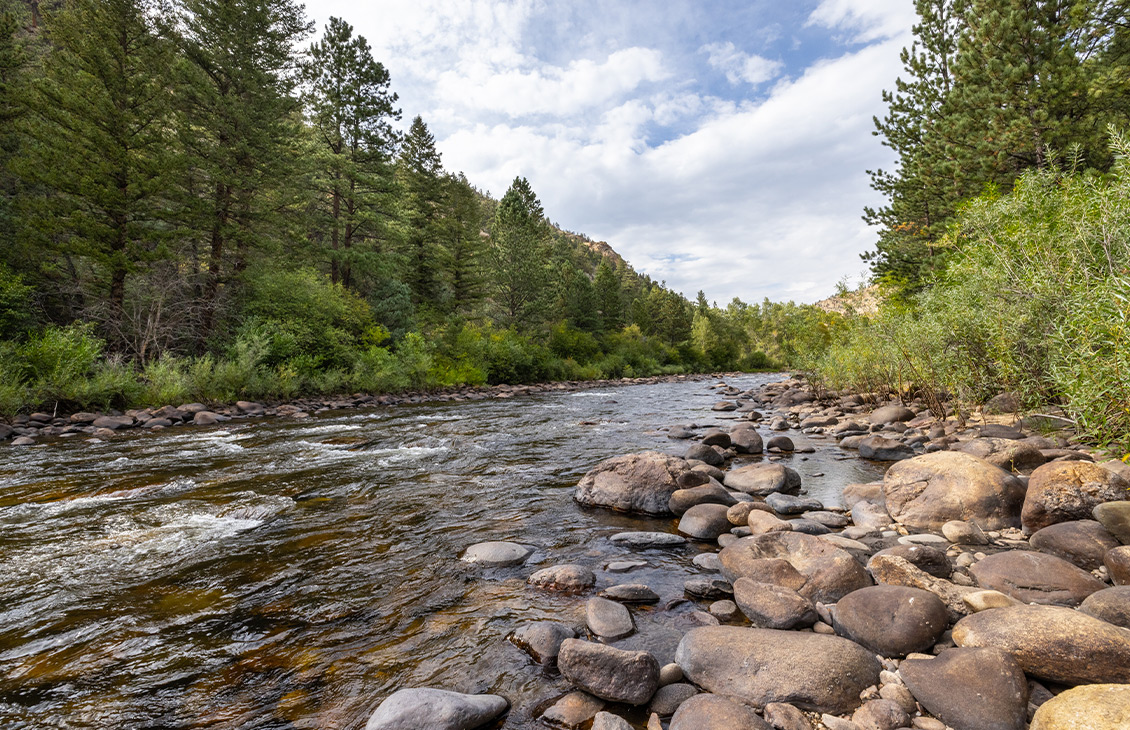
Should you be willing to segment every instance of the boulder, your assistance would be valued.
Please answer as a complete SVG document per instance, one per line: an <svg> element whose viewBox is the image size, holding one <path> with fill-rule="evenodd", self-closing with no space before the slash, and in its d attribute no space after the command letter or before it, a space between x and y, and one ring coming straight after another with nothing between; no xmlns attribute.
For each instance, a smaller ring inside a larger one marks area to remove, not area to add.
<svg viewBox="0 0 1130 730"><path fill-rule="evenodd" d="M547 621L538 621L525 624L517 629L508 637L511 642L531 656L535 662L544 665L555 664L561 644L565 639L575 638L575 633L572 628L562 623Z"/></svg>
<svg viewBox="0 0 1130 730"><path fill-rule="evenodd" d="M985 460L1005 470L1029 473L1044 463L1045 459L1039 449L1025 442L1003 438L987 438L983 437L968 441L960 445L957 450Z"/></svg>
<svg viewBox="0 0 1130 730"><path fill-rule="evenodd" d="M763 496L776 492L796 493L801 487L801 477L794 469L777 463L756 463L730 470L725 475L723 483L728 488L749 494Z"/></svg>
<svg viewBox="0 0 1130 730"><path fill-rule="evenodd" d="M1119 499L1121 500L1108 502L1096 505L1092 512L1094 519L1098 521L1117 539L1124 545L1130 545L1130 501Z"/></svg>
<svg viewBox="0 0 1130 730"><path fill-rule="evenodd" d="M1094 593L1087 597L1079 607L1080 611L1117 626L1130 629L1130 585L1124 585L1105 589Z"/></svg>
<svg viewBox="0 0 1130 730"><path fill-rule="evenodd" d="M860 440L857 445L860 457L878 461L898 461L914 457L916 453L912 447L904 443L878 435L873 435Z"/></svg>
<svg viewBox="0 0 1130 730"><path fill-rule="evenodd" d="M869 419L872 424L884 424L909 421L915 417L914 412L904 406L898 405L889 405L878 408L870 414Z"/></svg>
<svg viewBox="0 0 1130 730"><path fill-rule="evenodd" d="M1074 521L1056 523L1040 529L1031 535L1030 542L1031 546L1042 552L1064 559L1085 570L1094 570L1103 564L1103 558L1109 550L1119 545L1118 541L1098 522L1093 520L1078 520Z"/></svg>
<svg viewBox="0 0 1130 730"><path fill-rule="evenodd" d="M910 718L904 709L896 702L882 699L868 701L853 713L852 722L861 730L896 730L910 726Z"/></svg>
<svg viewBox="0 0 1130 730"><path fill-rule="evenodd" d="M855 503L851 508L852 521L857 527L877 531L887 528L894 521L884 505L862 500Z"/></svg>
<svg viewBox="0 0 1130 730"><path fill-rule="evenodd" d="M619 584L607 588L599 592L600 597L628 604L650 604L658 602L660 596L647 586L642 584Z"/></svg>
<svg viewBox="0 0 1130 730"><path fill-rule="evenodd" d="M605 705L605 701L581 691L573 691L560 698L552 705L545 710L541 717L544 723L552 727L568 730L581 730L592 722Z"/></svg>
<svg viewBox="0 0 1130 730"><path fill-rule="evenodd" d="M668 717L674 714L681 704L698 693L697 689L692 685L686 683L678 682L661 686L652 698L647 708L648 712L657 714L663 717Z"/></svg>
<svg viewBox="0 0 1130 730"><path fill-rule="evenodd" d="M594 597L589 599L586 606L586 623L590 631L595 635L604 639L614 640L630 635L634 630L634 625L629 611L621 603L600 597Z"/></svg>
<svg viewBox="0 0 1130 730"><path fill-rule="evenodd" d="M739 579L733 584L734 601L753 626L759 628L787 630L812 626L818 619L814 605L809 600L790 588L770 583L759 582L744 577Z"/></svg>
<svg viewBox="0 0 1130 730"><path fill-rule="evenodd" d="M842 491L842 500L846 508L850 509L857 503L861 501L866 501L878 504L883 500L882 482L875 482L864 484L856 483L845 486Z"/></svg>
<svg viewBox="0 0 1130 730"><path fill-rule="evenodd" d="M1104 565L1107 569L1113 583L1118 586L1125 585L1130 585L1130 545L1124 545L1108 551L1104 558Z"/></svg>
<svg viewBox="0 0 1130 730"><path fill-rule="evenodd" d="M91 423L95 428L103 428L115 431L132 427L134 423L134 419L129 416L102 416L93 420Z"/></svg>
<svg viewBox="0 0 1130 730"><path fill-rule="evenodd" d="M747 577L756 581L773 583L791 588L813 602L833 603L854 590L871 585L871 580L863 568L850 553L816 536L793 532L775 532L741 539L722 550L719 555L726 578L733 582L742 577ZM778 565L771 572L765 564L766 560L783 560L791 566L803 581L801 585L795 585L795 575L781 573ZM779 582L787 577L788 583Z"/></svg>
<svg viewBox="0 0 1130 730"><path fill-rule="evenodd" d="M678 530L685 535L698 540L713 540L723 533L728 533L732 527L727 517L728 506L721 504L698 504L688 509L678 521Z"/></svg>
<svg viewBox="0 0 1130 730"><path fill-rule="evenodd" d="M591 730L632 730L632 726L625 720L617 715L607 712L600 711L594 716Z"/></svg>
<svg viewBox="0 0 1130 730"><path fill-rule="evenodd" d="M747 524L752 534L757 535L773 532L788 531L793 531L793 525L789 522L783 520L771 513L757 510L749 511L747 519Z"/></svg>
<svg viewBox="0 0 1130 730"><path fill-rule="evenodd" d="M994 609L973 614L961 619L953 629L953 640L960 647L995 647L1010 653L1026 673L1039 679L1069 685L1103 683L1130 683L1130 630L1115 626L1078 611L1064 607L1035 605Z"/></svg>
<svg viewBox="0 0 1130 730"><path fill-rule="evenodd" d="M933 576L918 568L905 559L895 555L877 555L868 560L868 569L876 582L881 584L906 586L926 590L939 597L946 606L952 620L969 613L970 609L964 600L966 595L976 592L977 589L956 585L946 580Z"/></svg>
<svg viewBox="0 0 1130 730"><path fill-rule="evenodd" d="M980 586L999 591L1024 603L1070 606L1077 606L1090 594L1103 589L1106 585L1086 572L1058 557L1038 552L1013 550L988 556L971 566L970 571Z"/></svg>
<svg viewBox="0 0 1130 730"><path fill-rule="evenodd" d="M591 570L583 566L572 564L563 564L542 569L530 575L527 580L529 584L542 589L563 592L579 592L592 587L595 583L595 576Z"/></svg>
<svg viewBox="0 0 1130 730"><path fill-rule="evenodd" d="M975 612L1024 604L1014 598L995 590L981 590L963 595L963 600L970 610L970 612Z"/></svg>
<svg viewBox="0 0 1130 730"><path fill-rule="evenodd" d="M976 523L959 520L952 520L942 525L942 533L949 542L959 545L984 545L989 543L988 538Z"/></svg>
<svg viewBox="0 0 1130 730"><path fill-rule="evenodd" d="M1121 728L1130 728L1130 684L1095 684L1069 689L1041 705L1034 714L1030 730L1103 730Z"/></svg>
<svg viewBox="0 0 1130 730"><path fill-rule="evenodd" d="M1020 526L1020 510L1024 501L1025 489L1023 482L1001 469L983 460L961 452L940 451L898 462L889 468L884 478L883 491L887 510L895 520L913 529L937 531L949 520L973 520L984 529L995 530Z"/></svg>
<svg viewBox="0 0 1130 730"><path fill-rule="evenodd" d="M679 489L673 492L668 504L670 510L675 516L680 516L692 507L701 504L718 504L728 506L734 505L737 501L722 485L715 482L705 484L687 489Z"/></svg>
<svg viewBox="0 0 1130 730"><path fill-rule="evenodd" d="M937 642L949 624L947 608L936 595L922 589L892 585L875 585L857 590L842 598L836 605L833 625L838 633L885 657L899 657L928 649Z"/></svg>
<svg viewBox="0 0 1130 730"><path fill-rule="evenodd" d="M215 412L207 411L198 411L193 416L193 424L199 426L207 426L214 425L220 422L222 417Z"/></svg>
<svg viewBox="0 0 1130 730"><path fill-rule="evenodd" d="M727 517L731 524L735 526L746 526L748 523L748 518L750 513L755 510L771 512L771 508L762 502L744 501L731 506L728 510Z"/></svg>
<svg viewBox="0 0 1130 730"><path fill-rule="evenodd" d="M604 507L622 511L664 516L670 515L669 502L672 494L679 488L678 477L691 468L681 459L656 452L644 452L616 457L602 461L581 479L574 492L574 500L583 505Z"/></svg>
<svg viewBox="0 0 1130 730"><path fill-rule="evenodd" d="M533 551L531 547L512 542L498 541L477 543L467 548L461 559L465 562L483 565L489 567L500 567L518 565L524 562Z"/></svg>
<svg viewBox="0 0 1130 730"><path fill-rule="evenodd" d="M725 458L718 448L700 443L694 443L687 448L684 458L689 461L701 461L708 465L717 467L722 466L725 462Z"/></svg>
<svg viewBox="0 0 1130 730"><path fill-rule="evenodd" d="M793 442L789 437L782 435L777 435L772 437L766 442L765 447L767 451L791 452L795 450L795 446Z"/></svg>
<svg viewBox="0 0 1130 730"><path fill-rule="evenodd" d="M659 665L654 656L645 651L627 651L601 644L573 639L567 639L562 643L558 659L558 667L562 675L580 689L602 699L634 705L646 704L658 689Z"/></svg>
<svg viewBox="0 0 1130 730"><path fill-rule="evenodd" d="M916 567L937 578L947 579L951 576L953 569L948 557L944 551L938 548L926 545L911 545L899 544L876 552L873 557L881 555L897 556L906 560Z"/></svg>
<svg viewBox="0 0 1130 730"><path fill-rule="evenodd" d="M928 712L956 730L1023 730L1027 719L1028 683L1020 665L1007 652L994 648L945 649L934 659L906 659L900 665L899 674L914 697Z"/></svg>
<svg viewBox="0 0 1130 730"><path fill-rule="evenodd" d="M385 700L368 719L365 730L417 730L422 727L438 730L471 730L486 724L503 714L509 707L507 700L497 695L469 695L432 688L413 688L396 691Z"/></svg>
<svg viewBox="0 0 1130 730"><path fill-rule="evenodd" d="M1026 496L1023 503L1022 522L1026 531L1033 532L1054 523L1092 518L1093 509L1101 503L1128 498L1130 483L1117 474L1093 463L1078 461L1060 461L1046 464L1035 470L1030 477Z"/></svg>
<svg viewBox="0 0 1130 730"><path fill-rule="evenodd" d="M773 702L788 702L803 710L838 714L851 711L860 704L859 696L864 689L877 683L881 667L875 657L858 645L843 638L812 633L726 626L694 628L685 634L676 651L675 659L689 680L705 690L730 697L758 708Z"/></svg>
<svg viewBox="0 0 1130 730"><path fill-rule="evenodd" d="M742 454L760 454L764 451L763 439L754 426L740 429L736 428L730 433L731 444L737 453Z"/></svg>
<svg viewBox="0 0 1130 730"><path fill-rule="evenodd" d="M698 694L683 702L672 718L669 730L772 730L770 726L751 709L745 705L715 694Z"/></svg>
<svg viewBox="0 0 1130 730"><path fill-rule="evenodd" d="M666 548L686 545L686 538L672 533L649 531L630 531L613 534L609 539L613 544L641 549L654 548Z"/></svg>
<svg viewBox="0 0 1130 730"><path fill-rule="evenodd" d="M822 510L824 505L819 500L780 493L773 493L765 496L765 503L778 514L787 515L799 514L811 510Z"/></svg>
<svg viewBox="0 0 1130 730"><path fill-rule="evenodd" d="M712 428L704 432L701 439L701 443L708 446L718 446L724 449L730 447L731 443L731 438L726 432L716 428Z"/></svg>
<svg viewBox="0 0 1130 730"><path fill-rule="evenodd" d="M776 730L812 730L812 726L808 719L801 710L787 703L769 703L764 709L765 720Z"/></svg>

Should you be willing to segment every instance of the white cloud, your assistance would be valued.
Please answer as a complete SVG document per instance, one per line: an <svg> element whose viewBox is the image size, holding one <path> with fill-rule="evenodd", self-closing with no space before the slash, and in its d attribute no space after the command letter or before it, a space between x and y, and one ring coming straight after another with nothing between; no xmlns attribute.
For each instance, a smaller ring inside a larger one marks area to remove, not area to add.
<svg viewBox="0 0 1130 730"><path fill-rule="evenodd" d="M819 5L810 15L806 25L850 32L854 43L864 43L891 38L907 33L917 17L912 3L908 0L821 0Z"/></svg>
<svg viewBox="0 0 1130 730"><path fill-rule="evenodd" d="M708 54L708 61L711 66L724 72L730 84L748 83L756 86L771 80L779 75L785 65L779 61L774 61L757 55L747 54L737 49L732 42L705 44L699 51Z"/></svg>

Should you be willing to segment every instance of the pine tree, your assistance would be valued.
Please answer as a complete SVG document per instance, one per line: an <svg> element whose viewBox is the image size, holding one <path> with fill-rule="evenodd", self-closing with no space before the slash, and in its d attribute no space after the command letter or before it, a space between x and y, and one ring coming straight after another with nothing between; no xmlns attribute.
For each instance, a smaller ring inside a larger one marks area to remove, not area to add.
<svg viewBox="0 0 1130 730"><path fill-rule="evenodd" d="M482 206L478 195L461 173L447 179L448 190L445 198L449 205L450 215L443 242L447 253L445 258L448 263L447 277L452 311L465 316L471 315L484 297L483 261L486 250L482 230Z"/></svg>
<svg viewBox="0 0 1130 730"><path fill-rule="evenodd" d="M18 34L20 30L16 14L6 7L0 13L0 261L11 258L16 250L15 204L20 188L18 178L13 168L13 163L23 145L23 130L20 124L25 115L26 107L23 103L25 89L28 55Z"/></svg>
<svg viewBox="0 0 1130 730"><path fill-rule="evenodd" d="M31 90L28 146L21 167L25 178L43 191L27 218L25 232L44 247L90 262L100 283L96 298L110 305L104 322L112 332L121 325L127 278L145 262L164 255L160 244L168 227L162 222L171 172L168 87L160 71L169 67L172 49L155 35L149 24L158 7L146 0L72 0L62 10L48 14L43 21L52 48L45 60L43 74Z"/></svg>
<svg viewBox="0 0 1130 730"><path fill-rule="evenodd" d="M624 306L622 288L620 279L606 259L603 258L597 268L593 283L603 331L616 331L623 325Z"/></svg>
<svg viewBox="0 0 1130 730"><path fill-rule="evenodd" d="M302 7L291 0L181 0L181 10L174 30L186 61L180 64L181 141L190 156L191 170L184 186L188 194L186 216L203 240L204 277L200 291L202 314L199 332L201 346L211 336L224 284L246 267L250 255L282 227L277 214L291 203L279 194L295 176L299 158L294 146L300 138L299 101L294 95L298 77L298 60L292 51L313 29L304 17Z"/></svg>
<svg viewBox="0 0 1130 730"><path fill-rule="evenodd" d="M440 294L437 272L446 268L447 262L443 260L443 214L446 206L444 181L441 157L435 146L435 139L420 116L415 116L402 143L397 170L403 192L404 222L407 228L404 244L404 281L412 288L414 304L434 306L439 302Z"/></svg>
<svg viewBox="0 0 1130 730"><path fill-rule="evenodd" d="M328 205L326 225L330 228L330 258L331 281L352 287L354 263L371 257L373 250L359 251L358 243L387 240L392 197L391 160L396 139L389 120L399 119L400 113L394 106L398 95L389 91L390 76L383 65L373 59L370 48L364 37L353 37L353 28L343 20L331 16L322 39L311 46L308 61L302 69L307 90L304 95L309 119L316 131L322 153L318 178L323 184Z"/></svg>
<svg viewBox="0 0 1130 730"><path fill-rule="evenodd" d="M549 228L540 202L525 177L516 177L500 201L492 227L489 254L493 284L492 298L495 319L501 326L522 328L538 325L544 320L547 278L545 263L549 256Z"/></svg>

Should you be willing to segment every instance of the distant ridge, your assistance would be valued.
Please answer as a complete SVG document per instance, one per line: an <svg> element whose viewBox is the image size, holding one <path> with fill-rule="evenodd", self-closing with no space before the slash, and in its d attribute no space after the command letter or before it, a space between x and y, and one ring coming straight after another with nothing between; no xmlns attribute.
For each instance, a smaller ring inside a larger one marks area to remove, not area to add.
<svg viewBox="0 0 1130 730"><path fill-rule="evenodd" d="M838 294L815 303L815 306L825 311L847 314L849 310L857 314L870 315L877 313L881 298L878 285L872 285L842 294Z"/></svg>

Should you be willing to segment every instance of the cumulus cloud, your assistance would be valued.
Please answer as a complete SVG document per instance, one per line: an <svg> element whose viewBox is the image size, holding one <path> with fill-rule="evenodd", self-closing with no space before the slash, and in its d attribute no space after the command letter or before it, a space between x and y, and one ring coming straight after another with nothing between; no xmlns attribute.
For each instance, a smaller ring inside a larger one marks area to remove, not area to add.
<svg viewBox="0 0 1130 730"><path fill-rule="evenodd" d="M699 51L708 54L708 61L711 66L724 72L731 84L748 83L756 86L771 80L779 75L784 66L783 62L771 60L757 55L741 52L732 42L705 44Z"/></svg>
<svg viewBox="0 0 1130 730"><path fill-rule="evenodd" d="M808 26L818 26L848 32L853 43L865 43L899 36L908 32L916 17L912 3L907 0L821 0L820 4L810 15L807 22Z"/></svg>

